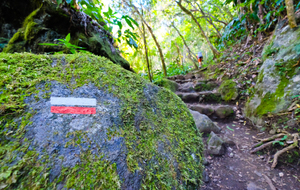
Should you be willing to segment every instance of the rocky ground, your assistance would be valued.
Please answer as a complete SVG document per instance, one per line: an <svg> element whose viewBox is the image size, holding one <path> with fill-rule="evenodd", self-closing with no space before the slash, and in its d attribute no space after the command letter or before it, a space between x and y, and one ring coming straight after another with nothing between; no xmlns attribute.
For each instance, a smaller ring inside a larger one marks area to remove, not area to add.
<svg viewBox="0 0 300 190"><path fill-rule="evenodd" d="M201 76L201 72L197 71L183 76L176 76L168 78L174 81L179 85L176 93L187 105L190 109L194 117L198 129L203 133L203 137L206 148L204 161L205 169L203 176L204 184L198 189L203 190L219 189L222 190L228 189L241 190L245 189L250 190L270 189L287 190L287 189L296 190L300 189L300 168L296 165L289 165L279 162L275 169L271 169L272 159L272 155L258 154L250 154L251 148L256 140L270 136L267 132L263 132L259 131L243 117L242 107L243 103L239 100L227 102L223 101L224 97L218 90L220 83L216 80L204 80ZM208 117L214 122L212 123L208 118Z"/></svg>

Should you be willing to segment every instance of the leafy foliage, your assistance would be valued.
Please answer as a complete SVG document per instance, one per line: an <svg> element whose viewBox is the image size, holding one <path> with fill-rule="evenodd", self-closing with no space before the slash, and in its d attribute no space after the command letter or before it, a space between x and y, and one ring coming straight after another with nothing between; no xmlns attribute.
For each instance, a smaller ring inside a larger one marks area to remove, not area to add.
<svg viewBox="0 0 300 190"><path fill-rule="evenodd" d="M129 29L125 30L123 34L122 30L123 26L122 20L124 20L133 31L135 29L134 25L138 27L138 24L134 19L127 15L124 15L120 17L117 16L117 12L115 12L110 8L112 7L108 7L108 11L104 12L103 9L103 3L99 0L87 1L89 0L77 0L77 5L75 0L68 0L65 2L74 8L78 8L74 6L78 5L81 11L82 11L88 15L93 19L103 26L105 30L109 31L111 34L113 31L113 26L118 26L119 30L118 28L117 35L118 33L117 41L121 42L121 40L123 40L127 42L131 47L137 48L137 44L135 40L137 40L137 34L133 32ZM56 0L58 6L62 4L62 0Z"/></svg>
<svg viewBox="0 0 300 190"><path fill-rule="evenodd" d="M82 49L86 49L85 48L74 45L69 42L71 38L70 33L66 36L66 38L64 39L57 39L58 42L59 40L58 44L52 43L41 43L38 45L54 46L59 46L63 48L64 49L66 50L57 52L58 54L72 52L70 53L75 54L79 52L77 51L85 52L89 52Z"/></svg>

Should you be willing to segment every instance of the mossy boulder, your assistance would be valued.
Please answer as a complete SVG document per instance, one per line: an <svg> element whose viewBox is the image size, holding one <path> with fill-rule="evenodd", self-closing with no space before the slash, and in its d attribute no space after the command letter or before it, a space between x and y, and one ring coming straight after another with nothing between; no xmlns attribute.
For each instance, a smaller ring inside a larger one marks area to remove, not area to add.
<svg viewBox="0 0 300 190"><path fill-rule="evenodd" d="M62 55L38 55L27 53L18 53L12 54L0 53L0 157L0 189L155 189L196 189L201 184L203 147L201 136L196 127L193 117L186 106L175 94L170 91L152 84L137 75L114 64L106 58L88 54ZM96 99L96 114L89 115L63 114L51 112L50 97L63 97L92 98Z"/></svg>
<svg viewBox="0 0 300 190"><path fill-rule="evenodd" d="M223 81L219 88L219 91L223 100L227 101L236 100L236 98L237 98L239 94L238 93L237 84L232 80L226 80L224 81Z"/></svg>
<svg viewBox="0 0 300 190"><path fill-rule="evenodd" d="M214 90L218 85L218 84L212 81L201 81L197 83L196 82L194 89L195 87L195 91L207 91Z"/></svg>
<svg viewBox="0 0 300 190"><path fill-rule="evenodd" d="M161 87L163 87L172 91L172 92L176 92L179 87L179 85L175 82L164 78L160 80L155 82L155 84Z"/></svg>
<svg viewBox="0 0 300 190"><path fill-rule="evenodd" d="M287 109L290 105L294 96L300 94L300 67L299 63L300 55L300 28L292 29L287 25L284 27L282 22L280 22L277 27L269 43L265 45L263 52L263 56L265 60L259 72L257 83L254 89L254 92L245 106L245 115L259 126L264 126L263 117L270 113L278 113Z"/></svg>
<svg viewBox="0 0 300 190"><path fill-rule="evenodd" d="M39 43L58 43L57 39L64 39L70 32L71 38L70 43L84 48L88 51L94 53L92 54L103 56L109 59L114 63L120 65L127 70L131 70L129 63L120 54L119 50L114 47L114 40L111 34L107 31L99 24L84 13L69 7L59 7L50 0L24 0L23 4L28 4L22 7L14 5L20 3L13 0L15 4L7 2L9 0L4 0L4 5L0 5L0 11L6 9L5 5L9 6L9 10L16 13L13 17L19 17L19 23L13 19L7 19L0 22L0 25L14 24L13 28L18 31L13 35L4 49L3 52L7 53L20 52L43 53L50 53L62 51L69 54L69 50L64 47L59 46L41 45ZM12 17L12 13L5 11L0 15L6 18Z"/></svg>

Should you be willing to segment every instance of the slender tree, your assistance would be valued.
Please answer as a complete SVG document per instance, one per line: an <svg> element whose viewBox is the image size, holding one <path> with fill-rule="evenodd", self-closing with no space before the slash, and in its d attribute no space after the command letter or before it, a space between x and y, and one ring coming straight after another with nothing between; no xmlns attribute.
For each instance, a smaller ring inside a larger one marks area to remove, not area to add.
<svg viewBox="0 0 300 190"><path fill-rule="evenodd" d="M286 7L287 13L288 18L290 27L293 28L297 27L296 19L295 18L295 14L293 0L285 0Z"/></svg>
<svg viewBox="0 0 300 190"><path fill-rule="evenodd" d="M198 28L199 28L202 35L206 40L210 48L215 56L219 55L219 53L215 47L214 47L205 33L203 29L198 21L192 13L182 5L182 0L178 0L180 1L176 1L177 5L181 8L181 10L191 17L193 21L197 24Z"/></svg>
<svg viewBox="0 0 300 190"><path fill-rule="evenodd" d="M197 60L194 60L197 58L193 57L193 56L191 51L184 38L173 22L172 21L171 25L176 31L182 40L184 44L188 51L189 57L193 63L195 68L197 69L198 68L197 64Z"/></svg>
<svg viewBox="0 0 300 190"><path fill-rule="evenodd" d="M144 23L142 23L143 33L142 31L144 45L145 55L147 66L148 70L148 74L150 82L152 82L152 80L150 68L150 64L148 56L148 52L147 41L146 36Z"/></svg>
<svg viewBox="0 0 300 190"><path fill-rule="evenodd" d="M158 42L158 41L152 29L148 23L144 18L142 14L140 12L137 7L130 2L129 4L128 1L124 0L122 1L129 7L133 8L134 10L139 16L144 24L145 24L153 39L159 52L160 57L161 59L163 72L165 77L167 76L166 66L163 53L160 45Z"/></svg>

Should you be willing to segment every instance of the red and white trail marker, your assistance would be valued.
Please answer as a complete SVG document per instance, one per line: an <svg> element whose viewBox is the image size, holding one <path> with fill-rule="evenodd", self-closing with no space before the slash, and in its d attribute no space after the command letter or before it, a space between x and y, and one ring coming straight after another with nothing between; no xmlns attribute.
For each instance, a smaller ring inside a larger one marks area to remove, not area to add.
<svg viewBox="0 0 300 190"><path fill-rule="evenodd" d="M50 98L51 106L51 111L52 113L71 114L96 114L96 99L94 98L82 98L64 97L52 97Z"/></svg>

